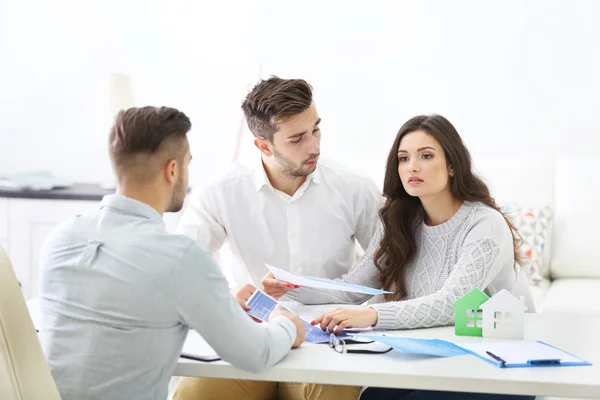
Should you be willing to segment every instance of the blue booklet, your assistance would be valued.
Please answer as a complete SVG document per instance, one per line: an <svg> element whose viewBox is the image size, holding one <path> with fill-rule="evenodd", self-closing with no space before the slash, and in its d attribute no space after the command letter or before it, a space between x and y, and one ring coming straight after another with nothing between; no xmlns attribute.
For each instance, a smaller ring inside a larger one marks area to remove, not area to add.
<svg viewBox="0 0 600 400"><path fill-rule="evenodd" d="M267 321L270 314L280 303L260 290L256 290L246 304L252 309L248 311L248 314L262 321ZM303 320L304 324L307 342L316 343L324 343L330 341L330 332L326 331L325 332L318 326L313 326L308 322ZM347 338L351 337L345 332L335 336L339 338ZM287 311L293 312L284 306L281 306Z"/></svg>

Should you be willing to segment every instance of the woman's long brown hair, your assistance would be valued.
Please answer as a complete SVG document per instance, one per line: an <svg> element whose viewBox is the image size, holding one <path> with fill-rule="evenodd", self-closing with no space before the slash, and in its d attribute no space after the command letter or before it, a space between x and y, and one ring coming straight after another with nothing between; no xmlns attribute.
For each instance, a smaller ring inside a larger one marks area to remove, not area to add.
<svg viewBox="0 0 600 400"><path fill-rule="evenodd" d="M415 116L401 127L389 152L384 180L383 191L386 201L379 214L384 226L384 234L374 258L383 289L390 291L394 288L394 292L385 296L387 301L400 300L405 294L405 272L407 267L414 258L417 249L415 234L415 229L423 222L424 212L420 199L409 195L404 188L398 173L398 150L400 142L406 134L420 130L427 132L437 140L443 149L448 164L452 166L454 175L449 184L454 197L460 200L482 203L500 212L504 217L512 233L515 259L515 263L522 264L523 257L519 250L522 240L515 227L494 201L486 184L473 172L470 154L453 125L441 115Z"/></svg>

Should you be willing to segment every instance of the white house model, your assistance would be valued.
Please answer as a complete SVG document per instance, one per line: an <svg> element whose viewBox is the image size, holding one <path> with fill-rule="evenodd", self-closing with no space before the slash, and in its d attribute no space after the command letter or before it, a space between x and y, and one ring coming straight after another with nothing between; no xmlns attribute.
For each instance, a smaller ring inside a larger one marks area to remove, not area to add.
<svg viewBox="0 0 600 400"><path fill-rule="evenodd" d="M480 306L483 311L483 319L482 336L488 338L523 339L524 333L524 314L527 309L523 301L518 299L505 289L503 289Z"/></svg>

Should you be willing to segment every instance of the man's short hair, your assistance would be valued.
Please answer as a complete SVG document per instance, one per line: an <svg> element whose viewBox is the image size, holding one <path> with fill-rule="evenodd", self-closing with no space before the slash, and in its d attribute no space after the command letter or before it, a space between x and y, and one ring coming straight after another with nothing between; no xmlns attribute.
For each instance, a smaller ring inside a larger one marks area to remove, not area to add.
<svg viewBox="0 0 600 400"><path fill-rule="evenodd" d="M109 152L112 165L118 179L127 176L143 184L153 180L166 161L176 159L182 163L188 149L187 145L183 146L184 140L191 127L191 121L184 113L174 108L148 106L140 108L130 108L126 110L121 110L116 116L109 137Z"/></svg>
<svg viewBox="0 0 600 400"><path fill-rule="evenodd" d="M266 80L261 80L246 97L242 105L242 108L249 128L255 137L262 137L267 139L272 143L274 134L278 129L277 124L282 122L304 111L310 107L312 103L312 88L304 79L284 79L273 76Z"/></svg>

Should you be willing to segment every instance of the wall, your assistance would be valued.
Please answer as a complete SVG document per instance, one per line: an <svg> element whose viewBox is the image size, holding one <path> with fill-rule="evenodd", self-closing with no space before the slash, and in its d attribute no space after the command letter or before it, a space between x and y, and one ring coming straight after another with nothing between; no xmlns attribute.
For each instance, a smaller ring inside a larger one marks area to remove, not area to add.
<svg viewBox="0 0 600 400"><path fill-rule="evenodd" d="M600 17L600 3L592 0L470 1L320 1L286 2L274 0L207 2L182 1L106 2L40 1L4 2L9 12L0 12L0 35L3 63L0 79L0 171L46 168L74 180L110 180L104 140L111 119L106 109L105 79L110 71L128 73L133 82L135 104L166 104L179 107L191 116L195 127L191 136L193 154L192 181L196 182L230 164L240 123L239 105L249 85L260 76L304 77L314 86L317 104L323 120L323 154L369 174L380 183L388 149L400 125L415 114L438 112L448 117L459 130L481 170L492 170L487 165L510 164L512 171L548 165L562 151L588 156L597 156L600 143L595 116L600 106L600 25L591 23ZM255 155L250 134L245 130L240 157L246 160Z"/></svg>
<svg viewBox="0 0 600 400"><path fill-rule="evenodd" d="M250 81L256 78L254 52L252 47L254 3L233 1L199 2L188 0L104 1L100 2L27 0L16 2L2 2L0 14L0 52L3 56L0 83L0 173L50 168L57 175L77 181L111 182L111 174L106 148L106 141L112 117L108 92L110 73L126 74L131 79L134 105L166 105L178 107L192 117L193 131L190 137L194 159L191 169L192 179L200 179L212 168L219 168L229 164L233 155L233 143L240 124L239 105Z"/></svg>
<svg viewBox="0 0 600 400"><path fill-rule="evenodd" d="M291 77L304 77L314 86L323 129L322 153L369 173L380 183L389 147L401 124L414 115L435 112L445 115L457 127L481 170L489 171L488 165L523 165L523 171L546 164L561 152L574 150L579 154L597 156L600 142L594 117L600 107L600 24L593 24L600 16L600 3L592 1L443 1L341 1L289 3L273 0L259 2L258 27L259 58L263 63L263 73ZM526 175L514 179L527 179Z"/></svg>

